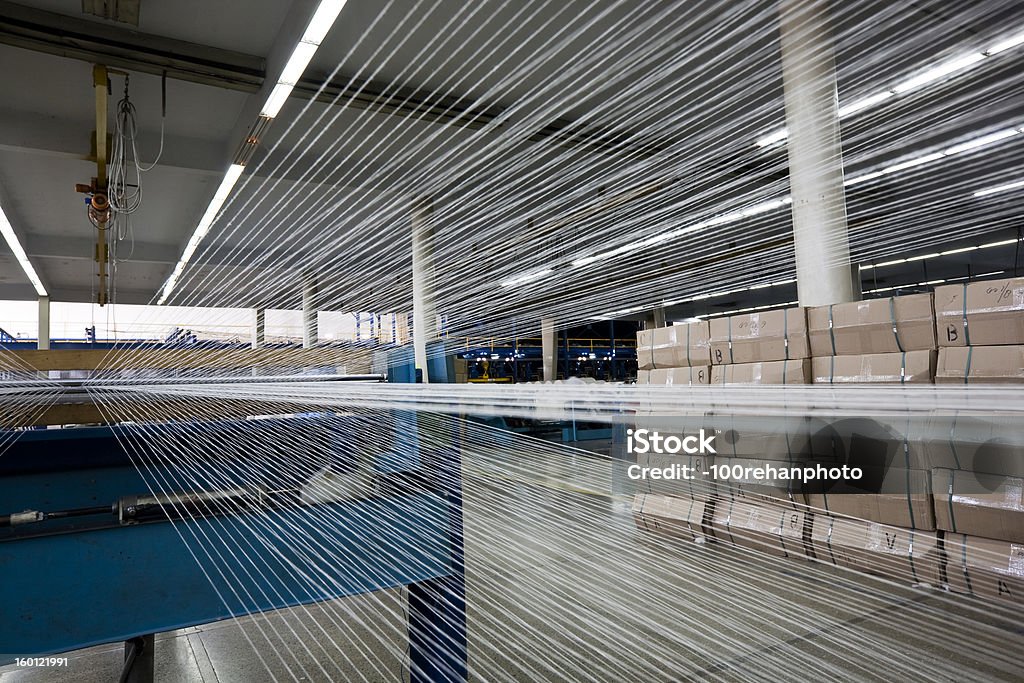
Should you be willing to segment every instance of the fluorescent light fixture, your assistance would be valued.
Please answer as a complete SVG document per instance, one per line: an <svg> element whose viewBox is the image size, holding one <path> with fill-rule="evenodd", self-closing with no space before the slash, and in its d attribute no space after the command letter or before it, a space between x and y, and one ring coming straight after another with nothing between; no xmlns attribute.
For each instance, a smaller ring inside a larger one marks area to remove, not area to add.
<svg viewBox="0 0 1024 683"><path fill-rule="evenodd" d="M783 197L752 205L744 209L723 214L712 218L699 221L689 226L651 237L640 241L627 244L605 252L573 260L570 265L575 268L584 266L603 260L642 249L711 227L734 222L743 218L754 216L790 204L792 200L789 196Z"/></svg>
<svg viewBox="0 0 1024 683"><path fill-rule="evenodd" d="M553 269L548 268L511 278L499 283L501 287L505 287L506 288L529 283L543 278L553 273Z"/></svg>
<svg viewBox="0 0 1024 683"><path fill-rule="evenodd" d="M291 84L279 84L275 86L260 113L264 117L272 119L277 116L287 100L293 87Z"/></svg>
<svg viewBox="0 0 1024 683"><path fill-rule="evenodd" d="M992 56L1002 52L1024 44L1024 32L1021 32L995 44L983 52L987 56Z"/></svg>
<svg viewBox="0 0 1024 683"><path fill-rule="evenodd" d="M982 197L1024 187L1024 179L1006 184L980 190L973 193L973 197Z"/></svg>
<svg viewBox="0 0 1024 683"><path fill-rule="evenodd" d="M346 3L346 0L321 0L301 38L293 50L275 86L260 112L261 116L272 119L279 114L294 87L298 82Z"/></svg>
<svg viewBox="0 0 1024 683"><path fill-rule="evenodd" d="M1020 32L998 42L983 51L966 54L952 59L925 70L887 89L840 107L837 114L840 118L869 109L896 95L900 95L940 80L957 72L966 70L988 58L1024 44L1024 32ZM766 147L785 140L788 136L787 130L783 128L755 140L758 147Z"/></svg>
<svg viewBox="0 0 1024 683"><path fill-rule="evenodd" d="M893 86L892 90L898 94L902 94L938 80L975 64L985 59L986 55L980 52L968 54L942 63L904 81Z"/></svg>
<svg viewBox="0 0 1024 683"><path fill-rule="evenodd" d="M1009 239L1001 241L987 244L979 246L980 249L991 248L1015 243L1019 240L1015 239Z"/></svg>
<svg viewBox="0 0 1024 683"><path fill-rule="evenodd" d="M976 250L980 248L979 246L971 246L967 247L949 250L943 252L939 255L952 255Z"/></svg>
<svg viewBox="0 0 1024 683"><path fill-rule="evenodd" d="M913 287L932 286L970 279L967 277L954 277L956 278L938 279L915 283L909 283L892 286L878 288L866 291L863 293L877 293L888 292L909 287ZM975 279L1005 274L1006 270L994 271L970 276Z"/></svg>
<svg viewBox="0 0 1024 683"><path fill-rule="evenodd" d="M848 186L872 180L886 175L886 170L881 170L849 178L844 180L844 186Z"/></svg>
<svg viewBox="0 0 1024 683"><path fill-rule="evenodd" d="M859 266L859 270L863 271L887 266L903 264L909 262L930 259L945 256L958 254L976 250L991 248L1013 244L1019 241L1015 238L986 244L983 245L971 246L932 253L924 255L897 259L875 264L864 264Z"/></svg>
<svg viewBox="0 0 1024 683"><path fill-rule="evenodd" d="M1011 128L988 134L948 148L942 152L945 155L952 155L978 148L1017 135L1021 131Z"/></svg>
<svg viewBox="0 0 1024 683"><path fill-rule="evenodd" d="M327 35L345 5L347 0L322 0L309 23L302 38L302 42L319 45Z"/></svg>
<svg viewBox="0 0 1024 683"><path fill-rule="evenodd" d="M278 80L278 84L294 85L298 82L319 46L313 43L299 42L294 49Z"/></svg>
<svg viewBox="0 0 1024 683"><path fill-rule="evenodd" d="M18 262L39 296L47 296L47 292L36 272L2 208L0 206L0 231L13 253Z"/></svg>
<svg viewBox="0 0 1024 683"><path fill-rule="evenodd" d="M756 141L756 145L760 147L766 147L785 140L788 136L788 129L782 128L761 138Z"/></svg>
<svg viewBox="0 0 1024 683"><path fill-rule="evenodd" d="M706 314L694 316L697 319L703 319L727 316L750 312L798 305L799 301L792 301L788 302L783 302L745 308L711 314Z"/></svg>
<svg viewBox="0 0 1024 683"><path fill-rule="evenodd" d="M161 297L158 301L158 305L162 305L173 291L180 276L201 242L208 233L244 169L244 166L237 164L231 164L215 194L195 229L172 273L164 285Z"/></svg>
<svg viewBox="0 0 1024 683"><path fill-rule="evenodd" d="M906 160L879 170L846 179L843 184L847 186L875 179L883 176L912 168L951 156L981 148L996 143L1024 132L1024 127L1020 128L1009 128L987 134L947 148L940 152L931 153Z"/></svg>
<svg viewBox="0 0 1024 683"><path fill-rule="evenodd" d="M883 168L882 172L886 174L894 173L912 168L938 160L944 157L946 153L940 152L925 155L905 161Z"/></svg>
<svg viewBox="0 0 1024 683"><path fill-rule="evenodd" d="M838 116L841 118L874 106L882 102L895 95L890 89L877 94L857 100L838 109Z"/></svg>

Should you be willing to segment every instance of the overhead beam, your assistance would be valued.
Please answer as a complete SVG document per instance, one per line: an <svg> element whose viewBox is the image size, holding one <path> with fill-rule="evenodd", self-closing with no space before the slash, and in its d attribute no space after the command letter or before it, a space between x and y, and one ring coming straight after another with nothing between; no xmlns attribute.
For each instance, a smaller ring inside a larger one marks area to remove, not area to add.
<svg viewBox="0 0 1024 683"><path fill-rule="evenodd" d="M265 77L265 64L262 58L237 52L139 32L105 24L23 6L4 0L0 0L0 43L60 56L138 72L160 75L165 72L169 77L192 82L251 93L259 89Z"/></svg>
<svg viewBox="0 0 1024 683"><path fill-rule="evenodd" d="M96 161L89 148L89 134L95 124L91 121L62 118L9 110L0 110L0 151L5 151L60 158L92 163ZM224 143L198 138L181 136L168 133L165 137L164 149L159 160L159 168L175 168L205 174L223 173L223 161L228 149ZM154 150L161 144L158 131L143 131L139 133L138 148L146 150Z"/></svg>
<svg viewBox="0 0 1024 683"><path fill-rule="evenodd" d="M159 75L166 72L168 77L249 93L259 92L267 75L267 62L260 57L135 31L22 6L5 0L0 0L0 43L137 72ZM292 96L403 117L413 117L426 122L476 129L491 125L505 115L506 107L463 98L371 80L356 82L343 73L338 78L321 88L324 78L303 78L292 91ZM653 155L670 147L666 141L626 142L629 133L580 124L572 119L557 119L539 127L527 139L536 142L555 142L566 147L583 148L606 154ZM246 128L251 124L251 117L246 117ZM290 40L288 50L295 44Z"/></svg>

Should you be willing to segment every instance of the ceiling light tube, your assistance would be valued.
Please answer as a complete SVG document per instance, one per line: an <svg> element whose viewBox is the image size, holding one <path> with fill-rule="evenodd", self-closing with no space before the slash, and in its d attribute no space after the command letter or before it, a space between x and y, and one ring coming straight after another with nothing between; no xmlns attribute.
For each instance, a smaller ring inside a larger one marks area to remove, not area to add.
<svg viewBox="0 0 1024 683"><path fill-rule="evenodd" d="M926 70L883 91L840 107L837 114L841 118L871 108L895 95L902 94L939 80L944 77L966 69L988 58L1024 44L1024 32L1019 32L1003 40L980 52L971 53L953 59ZM755 144L759 147L766 147L786 139L789 133L783 128L758 139Z"/></svg>
<svg viewBox="0 0 1024 683"><path fill-rule="evenodd" d="M978 148L986 145L991 144L1016 135L1020 132L1016 129L1010 128L991 133L945 149L942 153L948 156Z"/></svg>
<svg viewBox="0 0 1024 683"><path fill-rule="evenodd" d="M976 52L953 59L931 68L894 86L892 90L898 95L915 89L973 65L985 59L985 54Z"/></svg>
<svg viewBox="0 0 1024 683"><path fill-rule="evenodd" d="M992 56L1018 46L1024 44L1024 31L1021 32L1006 39L1000 42L987 49L984 53L988 56Z"/></svg>
<svg viewBox="0 0 1024 683"><path fill-rule="evenodd" d="M162 305L173 291L180 276L201 242L206 236L219 214L244 169L243 165L231 164L215 194L197 225L171 275L165 283L158 305Z"/></svg>
<svg viewBox="0 0 1024 683"><path fill-rule="evenodd" d="M346 0L321 0L302 37L293 50L281 74L261 110L260 115L270 119L277 117L287 100L293 88L297 84L346 3Z"/></svg>
<svg viewBox="0 0 1024 683"><path fill-rule="evenodd" d="M47 292L19 240L2 208L0 208L0 231L14 255L20 266L40 297L47 296Z"/></svg>
<svg viewBox="0 0 1024 683"><path fill-rule="evenodd" d="M857 100L838 109L838 116L842 118L862 110L870 108L891 97L895 94L892 90L887 90L877 94Z"/></svg>
<svg viewBox="0 0 1024 683"><path fill-rule="evenodd" d="M1024 180L1017 180L1017 181L1003 185L998 185L995 187L988 187L983 190L979 190L973 194L976 197L986 197L992 194L997 194L1001 192L1006 192L1010 190L1016 190L1017 188L1024 187Z"/></svg>
<svg viewBox="0 0 1024 683"><path fill-rule="evenodd" d="M318 45L322 42L332 27L338 16L348 0L322 0L319 4L304 33L301 41Z"/></svg>

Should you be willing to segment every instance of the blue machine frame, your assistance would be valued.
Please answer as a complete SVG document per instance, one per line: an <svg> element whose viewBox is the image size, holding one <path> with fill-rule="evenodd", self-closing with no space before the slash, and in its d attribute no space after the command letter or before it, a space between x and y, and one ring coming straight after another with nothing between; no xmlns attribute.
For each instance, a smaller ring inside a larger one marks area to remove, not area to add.
<svg viewBox="0 0 1024 683"><path fill-rule="evenodd" d="M81 517L0 530L0 662L108 643L257 612L405 585L409 587L410 680L415 681L462 681L466 679L466 629L460 449L457 429L452 429L452 446L422 454L416 446L416 414L395 415L395 427L406 445L402 452L380 458L378 471L385 477L411 476L417 486L389 486L382 496L323 504L336 524L327 530L313 521L305 508L281 508L133 524L109 523L101 527ZM127 494L148 493L153 472L144 479L118 442L130 426L24 431L0 459L0 513L105 505ZM317 570L330 572L313 582L300 580L287 566L305 563L301 546L266 534L259 535L261 570L257 571L245 555L221 551L228 543L251 548L258 541L251 528L276 523L313 545L329 536L331 548L340 548L337 564L318 563ZM274 420L301 430L309 426L288 421L316 420L315 416ZM174 434L182 425L170 424L151 428ZM226 543L194 542L218 535ZM215 432L221 423L208 423L198 428Z"/></svg>

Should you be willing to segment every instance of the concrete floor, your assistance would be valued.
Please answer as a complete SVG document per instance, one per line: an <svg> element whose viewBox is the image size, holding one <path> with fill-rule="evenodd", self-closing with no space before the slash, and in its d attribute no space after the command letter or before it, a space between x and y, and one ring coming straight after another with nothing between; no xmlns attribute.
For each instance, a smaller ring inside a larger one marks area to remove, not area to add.
<svg viewBox="0 0 1024 683"><path fill-rule="evenodd" d="M471 673L474 680L558 681L851 680L1023 680L1017 659L1024 650L1024 631L1011 608L929 590L895 586L798 559L772 559L721 544L668 541L635 530L625 498L609 496L611 477L607 460L557 449L514 466L497 454L467 462L466 522ZM340 681L405 681L405 621L401 591L396 590L158 635L157 680L254 683L277 680ZM121 666L122 645L116 644L72 652L67 668L0 668L0 683L117 681ZM258 634L272 628L281 636L273 641L288 654L279 661ZM321 630L327 635L312 639L301 634Z"/></svg>

